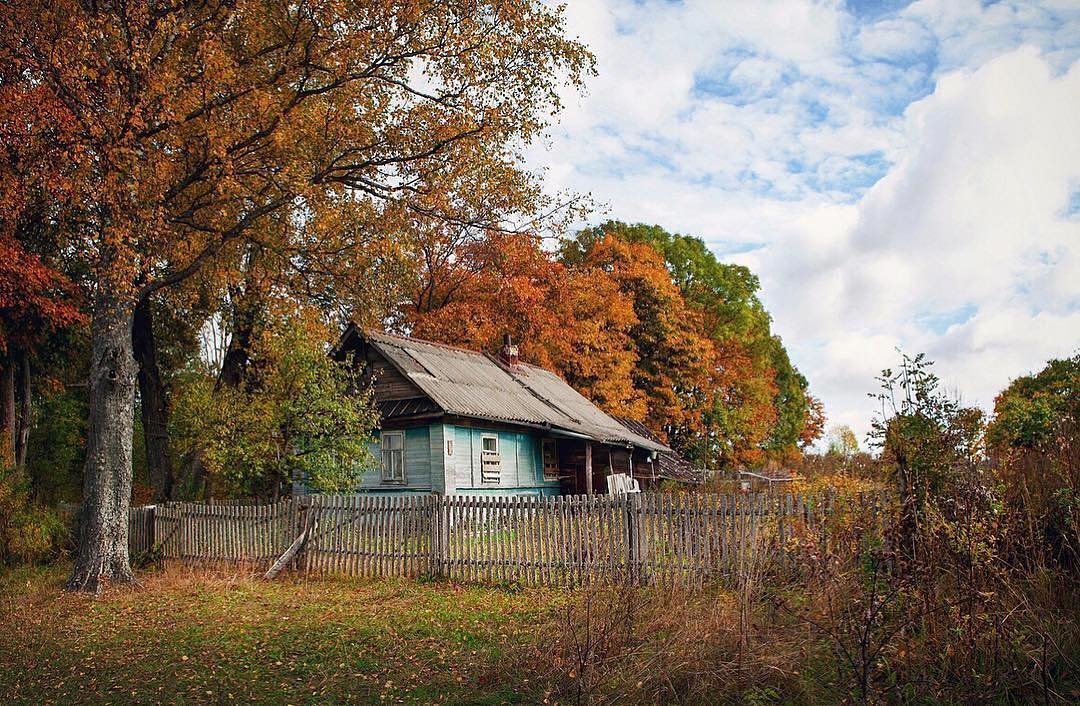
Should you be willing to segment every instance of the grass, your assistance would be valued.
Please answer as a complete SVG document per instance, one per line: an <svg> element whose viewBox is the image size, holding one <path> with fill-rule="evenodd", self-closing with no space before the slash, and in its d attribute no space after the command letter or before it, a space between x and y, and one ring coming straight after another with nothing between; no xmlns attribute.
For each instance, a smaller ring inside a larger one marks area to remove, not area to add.
<svg viewBox="0 0 1080 706"><path fill-rule="evenodd" d="M536 677L545 668L520 648L533 642L533 628L560 595L544 590L515 591L440 583L329 578L262 581L236 575L193 573L177 570L141 574L138 587L113 587L98 599L64 592L65 567L18 569L0 576L0 692L8 703L191 703L260 701L278 703L446 703L469 704L536 703L546 698Z"/></svg>

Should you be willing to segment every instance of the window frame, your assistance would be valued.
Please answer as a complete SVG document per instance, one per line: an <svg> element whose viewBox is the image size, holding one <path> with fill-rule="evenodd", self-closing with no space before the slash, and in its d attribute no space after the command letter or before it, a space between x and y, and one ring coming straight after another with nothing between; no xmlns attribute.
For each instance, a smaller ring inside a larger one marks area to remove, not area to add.
<svg viewBox="0 0 1080 706"><path fill-rule="evenodd" d="M385 484L403 485L407 483L405 441L405 430L380 431L380 463L381 481ZM400 460L400 477L393 477L391 468L388 475L387 459L389 454L398 453ZM386 449L386 437L395 437L400 439L400 446L396 449Z"/></svg>
<svg viewBox="0 0 1080 706"><path fill-rule="evenodd" d="M480 450L480 476L481 484L497 485L501 483L501 456L499 435L496 433L482 432L480 436L481 441ZM489 440L494 440L494 450L487 450L484 443ZM492 457L494 461L486 461Z"/></svg>

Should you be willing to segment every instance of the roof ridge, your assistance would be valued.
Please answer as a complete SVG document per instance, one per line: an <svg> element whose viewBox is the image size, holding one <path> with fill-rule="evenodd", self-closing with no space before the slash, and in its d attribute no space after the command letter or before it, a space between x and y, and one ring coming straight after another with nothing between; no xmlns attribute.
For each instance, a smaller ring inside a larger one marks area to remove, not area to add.
<svg viewBox="0 0 1080 706"><path fill-rule="evenodd" d="M373 334L414 343L418 343L451 350L481 356L488 356L486 352L440 342L394 333L375 330L377 329L368 329L363 332L369 335Z"/></svg>

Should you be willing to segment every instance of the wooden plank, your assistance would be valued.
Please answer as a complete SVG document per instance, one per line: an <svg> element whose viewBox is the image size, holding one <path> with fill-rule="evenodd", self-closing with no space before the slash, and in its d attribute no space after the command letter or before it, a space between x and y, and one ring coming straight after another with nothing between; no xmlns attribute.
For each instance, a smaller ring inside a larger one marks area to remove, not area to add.
<svg viewBox="0 0 1080 706"><path fill-rule="evenodd" d="M594 495L593 482L592 447L592 443L586 440L585 445L585 465L586 487L586 494L590 496Z"/></svg>

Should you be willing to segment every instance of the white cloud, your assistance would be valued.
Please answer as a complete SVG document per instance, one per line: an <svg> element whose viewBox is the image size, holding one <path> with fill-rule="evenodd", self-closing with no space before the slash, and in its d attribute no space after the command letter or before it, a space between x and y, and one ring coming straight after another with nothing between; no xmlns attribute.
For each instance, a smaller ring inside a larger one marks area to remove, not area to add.
<svg viewBox="0 0 1080 706"><path fill-rule="evenodd" d="M897 14L860 25L836 4L639 3L593 0L569 6L570 25L598 54L600 75L552 135L552 149L531 152L532 163L548 168L550 186L588 192L611 205L610 216L701 236L722 252L736 242L765 245L727 258L750 266L762 277L764 298L790 351L834 421L867 430L874 374L896 362L895 348L930 354L947 384L985 407L1011 378L1038 368L1050 357L1071 354L1080 344L1080 220L1065 210L1080 180L1080 15L1077 7L921 0Z"/></svg>

